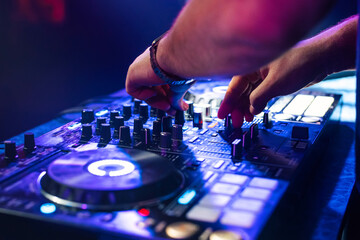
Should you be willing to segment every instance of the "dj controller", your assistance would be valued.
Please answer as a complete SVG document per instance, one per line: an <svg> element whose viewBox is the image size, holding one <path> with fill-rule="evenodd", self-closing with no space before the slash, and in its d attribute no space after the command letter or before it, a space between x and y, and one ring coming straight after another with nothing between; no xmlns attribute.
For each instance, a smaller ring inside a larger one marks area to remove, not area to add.
<svg viewBox="0 0 360 240"><path fill-rule="evenodd" d="M4 141L5 153L0 156L0 216L13 216L30 221L49 222L61 227L71 226L116 239L154 239L247 240L260 238L266 226L271 224L276 213L286 203L286 199L312 160L311 155L321 144L321 139L331 118L340 108L341 95L305 90L271 100L265 110L250 122L245 122L240 130L233 128L230 115L223 120L217 118L217 111L226 91L227 82L215 81L196 84L185 96L190 108L185 112L178 111L175 116L169 116L163 111L151 108L146 104L127 95L124 91L110 103L96 107L83 109L81 117L43 135L35 138L33 133L25 133L23 145L16 146L15 142Z"/></svg>

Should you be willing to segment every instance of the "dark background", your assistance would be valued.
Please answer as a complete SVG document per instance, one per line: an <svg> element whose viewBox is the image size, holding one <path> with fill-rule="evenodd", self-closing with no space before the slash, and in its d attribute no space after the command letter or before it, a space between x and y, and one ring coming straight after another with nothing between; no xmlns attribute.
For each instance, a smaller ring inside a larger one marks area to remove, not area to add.
<svg viewBox="0 0 360 240"><path fill-rule="evenodd" d="M65 8L65 17L63 23L52 23L48 21L41 21L35 22L14 18L18 0L0 0L0 7L0 140L4 140L54 118L60 112L67 108L72 107L89 98L110 93L123 88L127 69L131 62L150 45L151 41L169 28L186 0L64 0ZM356 0L349 0L347 3L340 1L329 16L312 31L315 33L326 27L335 24L340 20L356 12Z"/></svg>

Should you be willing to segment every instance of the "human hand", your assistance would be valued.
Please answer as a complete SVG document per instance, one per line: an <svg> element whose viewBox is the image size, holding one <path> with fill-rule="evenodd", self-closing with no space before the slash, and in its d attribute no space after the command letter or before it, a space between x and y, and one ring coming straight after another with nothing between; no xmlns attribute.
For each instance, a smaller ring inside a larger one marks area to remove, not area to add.
<svg viewBox="0 0 360 240"><path fill-rule="evenodd" d="M151 66L149 49L148 49L135 59L135 60L130 66L127 74L125 86L126 86L126 91L132 96L138 99L143 100L151 106L168 112L170 114L174 114L176 109L185 111L188 107L188 105L183 101L183 97L186 92L192 85L186 85L179 87L174 88L170 88L166 83L155 74Z"/></svg>
<svg viewBox="0 0 360 240"><path fill-rule="evenodd" d="M258 71L254 73L243 76L235 76L231 81L223 101L218 112L218 117L223 118L231 112L234 127L241 127L244 117L247 121L251 121L253 116L261 112L265 107L269 100L276 96L289 94L298 90L306 86L317 82L323 79L326 75L326 64L324 64L323 56L318 49L314 49L315 45L307 42L304 42L291 49L280 57Z"/></svg>

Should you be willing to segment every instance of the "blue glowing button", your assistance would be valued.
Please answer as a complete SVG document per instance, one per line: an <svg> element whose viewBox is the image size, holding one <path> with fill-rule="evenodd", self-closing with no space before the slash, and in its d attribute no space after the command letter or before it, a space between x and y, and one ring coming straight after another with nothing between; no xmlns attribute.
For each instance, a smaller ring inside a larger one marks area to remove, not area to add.
<svg viewBox="0 0 360 240"><path fill-rule="evenodd" d="M94 114L98 117L99 117L107 114L109 111L105 109L106 110L102 110Z"/></svg>
<svg viewBox="0 0 360 240"><path fill-rule="evenodd" d="M186 205L190 203L194 198L196 195L196 191L192 189L190 190L188 190L183 193L178 199L178 203L182 205Z"/></svg>
<svg viewBox="0 0 360 240"><path fill-rule="evenodd" d="M56 206L52 203L45 203L41 205L40 208L40 212L44 214L51 214L55 212L56 210Z"/></svg>

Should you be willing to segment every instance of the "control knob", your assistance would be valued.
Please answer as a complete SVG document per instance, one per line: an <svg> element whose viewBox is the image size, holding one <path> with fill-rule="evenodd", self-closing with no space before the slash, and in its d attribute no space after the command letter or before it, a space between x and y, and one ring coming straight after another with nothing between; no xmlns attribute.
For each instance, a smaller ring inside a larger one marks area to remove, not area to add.
<svg viewBox="0 0 360 240"><path fill-rule="evenodd" d="M110 124L104 123L102 125L101 123L100 134L100 143L108 143L111 139L111 133Z"/></svg>
<svg viewBox="0 0 360 240"><path fill-rule="evenodd" d="M82 128L81 140L86 141L90 140L92 137L92 125L90 124L84 124L83 123Z"/></svg>
<svg viewBox="0 0 360 240"><path fill-rule="evenodd" d="M149 117L148 105L146 103L141 103L143 104L140 104L139 113L139 117L142 121L144 125L145 124Z"/></svg>
<svg viewBox="0 0 360 240"><path fill-rule="evenodd" d="M162 149L169 149L171 146L171 133L169 132L161 132L160 135L160 143L159 147Z"/></svg>
<svg viewBox="0 0 360 240"><path fill-rule="evenodd" d="M120 115L119 111L115 110L112 110L110 113L110 120L109 124L110 122L110 127L112 127L113 129L114 125L115 117Z"/></svg>
<svg viewBox="0 0 360 240"><path fill-rule="evenodd" d="M30 132L28 132L24 134L24 151L29 152L31 152L35 150L36 149L34 133Z"/></svg>
<svg viewBox="0 0 360 240"><path fill-rule="evenodd" d="M153 141L157 142L158 141L160 140L161 126L161 122L160 120L156 120L154 121L153 122L153 128L152 133Z"/></svg>
<svg viewBox="0 0 360 240"><path fill-rule="evenodd" d="M264 127L268 129L272 127L272 123L270 113L269 111L264 111L263 120L263 125L266 126Z"/></svg>
<svg viewBox="0 0 360 240"><path fill-rule="evenodd" d="M242 144L242 140L240 139L236 139L232 142L231 149L231 154L233 158L237 159L241 158L242 154L243 145Z"/></svg>
<svg viewBox="0 0 360 240"><path fill-rule="evenodd" d="M96 126L95 133L96 135L100 135L101 128L101 124L106 123L106 117L98 117L96 121Z"/></svg>
<svg viewBox="0 0 360 240"><path fill-rule="evenodd" d="M193 116L193 127L198 127L196 128L202 129L203 125L203 123L202 112L194 111Z"/></svg>
<svg viewBox="0 0 360 240"><path fill-rule="evenodd" d="M184 111L178 110L177 110L175 116L175 124L178 124L183 126L185 122Z"/></svg>
<svg viewBox="0 0 360 240"><path fill-rule="evenodd" d="M130 145L131 143L130 130L129 126L121 126L119 130L119 144L122 145Z"/></svg>
<svg viewBox="0 0 360 240"><path fill-rule="evenodd" d="M83 109L82 112L82 116L81 123L90 123L94 121L95 120L94 111L93 109Z"/></svg>
<svg viewBox="0 0 360 240"><path fill-rule="evenodd" d="M5 156L4 158L6 161L8 163L17 159L18 157L16 147L16 143L13 141L4 141L5 147Z"/></svg>
<svg viewBox="0 0 360 240"><path fill-rule="evenodd" d="M131 105L129 104L124 104L123 107L123 114L122 114L125 121L129 120L131 118L132 114L131 109Z"/></svg>
<svg viewBox="0 0 360 240"><path fill-rule="evenodd" d="M139 140L140 140L140 134L141 130L143 127L143 123L141 119L139 118L135 119L134 120L133 136L134 139Z"/></svg>
<svg viewBox="0 0 360 240"><path fill-rule="evenodd" d="M114 130L113 137L114 139L118 139L119 137L119 128L122 126L124 126L124 118L121 116L116 116L114 120Z"/></svg>
<svg viewBox="0 0 360 240"><path fill-rule="evenodd" d="M134 102L134 107L133 112L134 114L138 114L139 113L140 105L142 102L141 100L137 99L135 99Z"/></svg>
<svg viewBox="0 0 360 240"><path fill-rule="evenodd" d="M172 129L172 117L170 116L164 116L162 119L162 132L167 132L171 133Z"/></svg>

